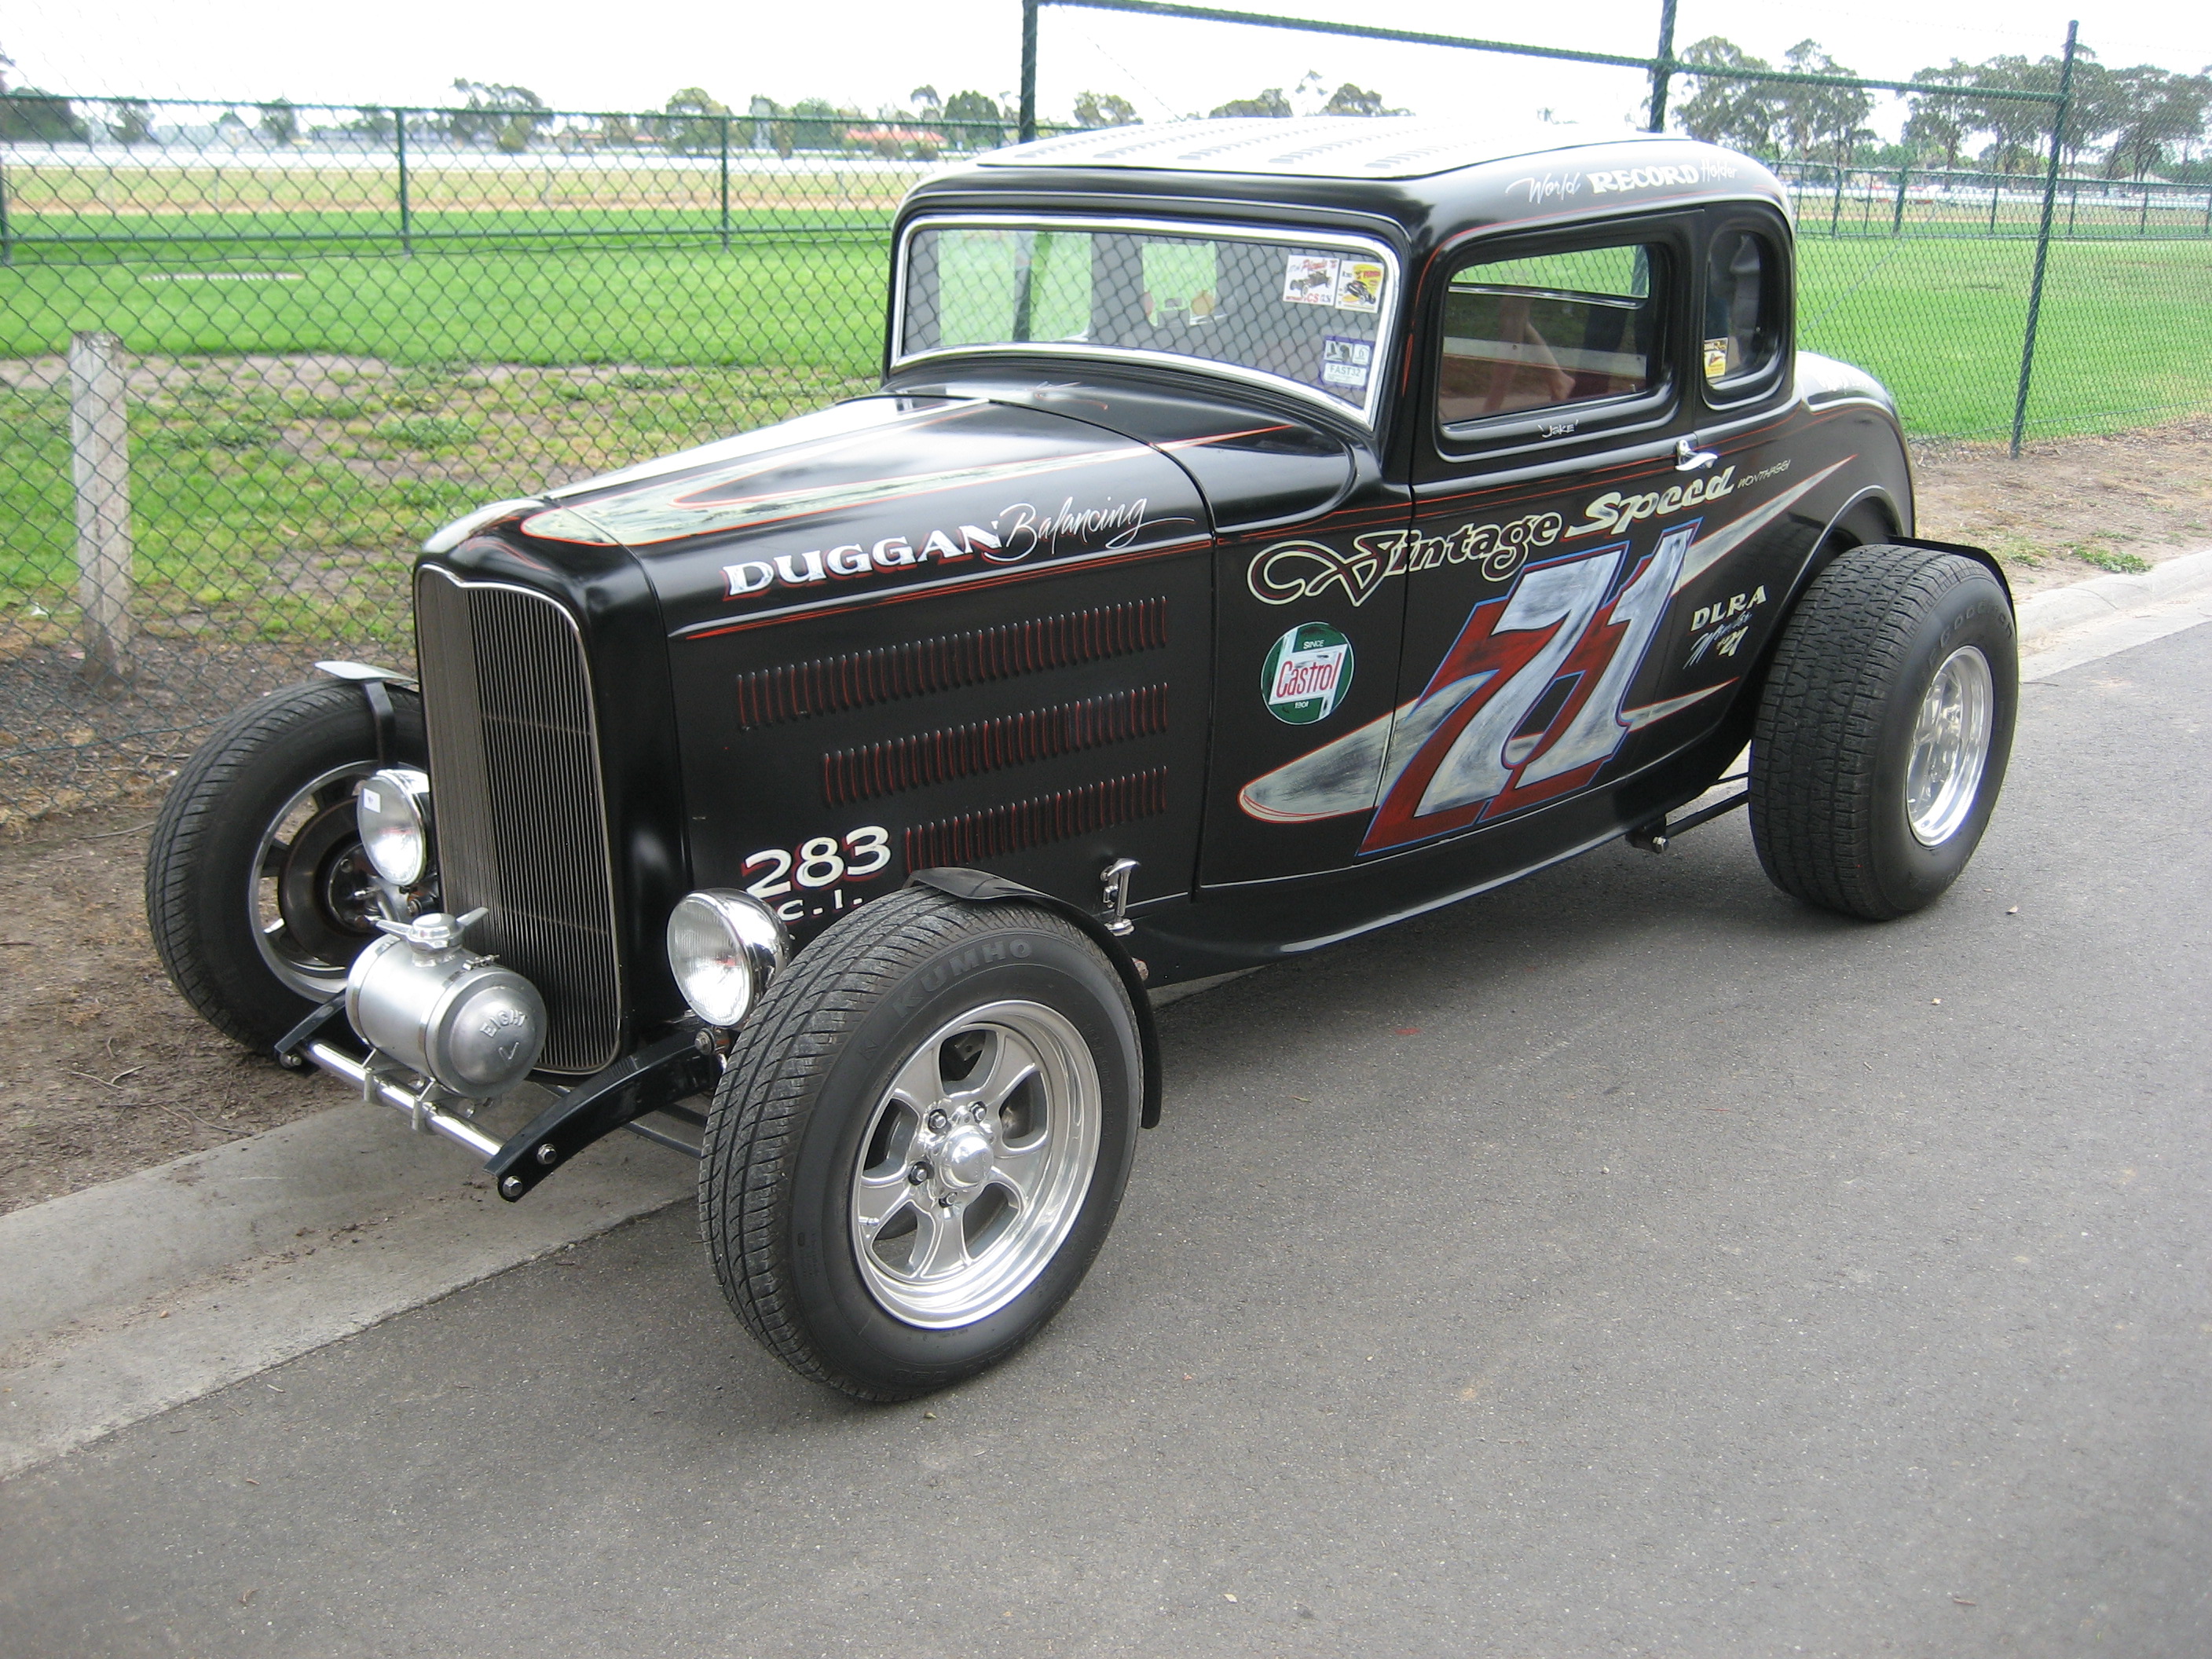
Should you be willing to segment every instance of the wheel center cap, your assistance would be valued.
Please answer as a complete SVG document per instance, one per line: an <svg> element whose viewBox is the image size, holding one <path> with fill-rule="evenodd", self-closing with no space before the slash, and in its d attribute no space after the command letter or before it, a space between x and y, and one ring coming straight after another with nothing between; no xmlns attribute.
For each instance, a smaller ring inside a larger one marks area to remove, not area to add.
<svg viewBox="0 0 2212 1659"><path fill-rule="evenodd" d="M989 1173L993 1161L994 1149L990 1137L974 1128L963 1128L955 1132L945 1143L939 1163L947 1185L969 1189L981 1184Z"/></svg>

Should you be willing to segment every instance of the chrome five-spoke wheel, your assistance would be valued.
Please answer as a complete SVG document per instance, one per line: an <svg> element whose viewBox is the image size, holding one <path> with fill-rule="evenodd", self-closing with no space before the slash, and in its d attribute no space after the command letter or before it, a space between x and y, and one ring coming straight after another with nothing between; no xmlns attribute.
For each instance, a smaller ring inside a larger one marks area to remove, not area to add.
<svg viewBox="0 0 2212 1659"><path fill-rule="evenodd" d="M1992 672L1984 653L1972 645L1953 651L1936 670L1922 700L1913 731L1906 779L1906 813L1913 835L1923 846L1937 847L1954 834L1973 808L1990 752L1995 694Z"/></svg>
<svg viewBox="0 0 2212 1659"><path fill-rule="evenodd" d="M1066 1016L1037 1002L1009 1000L975 1008L935 1032L905 1061L873 1113L852 1179L851 1235L864 1282L878 1304L901 1320L926 1328L957 1328L983 1319L1018 1296L1054 1256L1079 1213L1097 1158L1101 1118L1098 1070L1082 1036Z"/></svg>
<svg viewBox="0 0 2212 1659"><path fill-rule="evenodd" d="M749 1331L800 1373L866 1400L906 1399L955 1383L1006 1358L1043 1327L1080 1283L1110 1228L1130 1169L1147 1090L1144 1032L1121 971L1085 929L1043 906L1014 900L966 901L921 884L867 900L798 953L736 1038L708 1119L700 1182L702 1229L722 1289Z"/></svg>

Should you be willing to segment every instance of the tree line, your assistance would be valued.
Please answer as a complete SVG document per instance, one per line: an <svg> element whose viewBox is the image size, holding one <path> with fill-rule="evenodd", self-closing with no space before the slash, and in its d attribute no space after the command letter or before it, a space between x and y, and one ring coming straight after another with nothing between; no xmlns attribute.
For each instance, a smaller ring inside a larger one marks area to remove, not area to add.
<svg viewBox="0 0 2212 1659"><path fill-rule="evenodd" d="M902 106L884 106L872 112L814 97L787 104L758 94L738 108L697 85L678 89L658 111L565 119L526 85L458 79L451 107L406 112L409 137L511 153L526 152L559 123L558 143L601 148L651 145L678 153L705 154L721 148L771 149L786 157L798 151L859 151L928 161L946 149L972 150L998 147L1017 137L1019 114L1012 99L968 88L944 95L932 84L915 87ZM9 88L5 58L0 58L0 140L84 143L98 138L130 146L157 143L157 106L140 99L74 100L34 88ZM303 128L301 108L283 98L224 110L211 124L218 139L283 148L308 140L392 143L400 117L393 106L361 106L337 124ZM1329 92L1317 73L1310 72L1288 94L1279 86L1216 106L1212 116L1288 117L1299 112L1291 98L1311 106L1304 112L1340 116L1402 115L1377 93L1346 82ZM1103 129L1142 124L1133 103L1120 94L1085 89L1074 100L1071 119L1047 122L1055 128Z"/></svg>
<svg viewBox="0 0 2212 1659"><path fill-rule="evenodd" d="M2033 172L2046 161L2056 107L2051 103L1980 94L2029 92L2055 97L2060 84L2061 60L2010 55L1921 69L1909 78L1915 83L1955 91L1905 94L1909 113L1898 143L1886 143L1863 124L1875 109L1875 94L1864 88L1697 75L1697 66L1854 77L1857 72L1837 63L1814 40L1801 40L1775 66L1717 34L1698 41L1679 54L1695 91L1672 112L1673 125L1690 136L1765 157L1869 167L1979 167L2003 173ZM2212 112L2212 66L2192 76L2144 64L2115 70L2102 64L2088 47L2079 47L2061 149L2066 169L2140 181L2154 175L2198 182L2212 179L2212 161L2202 154Z"/></svg>

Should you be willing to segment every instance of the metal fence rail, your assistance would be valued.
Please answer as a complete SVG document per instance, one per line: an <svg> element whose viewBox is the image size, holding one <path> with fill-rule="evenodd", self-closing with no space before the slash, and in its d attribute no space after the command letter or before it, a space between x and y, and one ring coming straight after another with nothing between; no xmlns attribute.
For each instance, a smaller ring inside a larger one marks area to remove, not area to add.
<svg viewBox="0 0 2212 1659"><path fill-rule="evenodd" d="M2038 238L2045 193L2043 179L2015 173L1910 167L1881 169L1809 161L1779 161L1769 163L1790 191L1801 236ZM2051 236L2054 240L2212 239L2212 185L2061 176L2057 188Z"/></svg>
<svg viewBox="0 0 2212 1659"><path fill-rule="evenodd" d="M1009 139L1012 125L763 119L738 114L383 110L73 100L74 129L0 147L0 828L58 807L151 798L215 719L330 654L407 660L406 571L423 533L482 501L532 491L805 410L872 386L880 351L889 227L899 198L935 161ZM1881 374L1923 433L2003 437L2012 421L2036 258L2049 253L2029 428L2044 433L2117 427L2212 407L2212 249L2204 192L2060 179L2049 241L2038 239L2045 181L2021 175L1880 173L1785 163L1801 224L1801 340Z"/></svg>

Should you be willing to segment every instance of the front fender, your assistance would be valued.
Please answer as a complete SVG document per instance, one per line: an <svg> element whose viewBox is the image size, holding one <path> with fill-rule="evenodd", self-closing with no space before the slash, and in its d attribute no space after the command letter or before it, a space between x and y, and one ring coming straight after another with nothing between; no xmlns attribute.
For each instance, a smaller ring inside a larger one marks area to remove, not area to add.
<svg viewBox="0 0 2212 1659"><path fill-rule="evenodd" d="M927 868L912 872L908 884L920 884L964 903L979 904L1010 901L1033 903L1053 912L1075 925L1097 944L1119 974L1130 997L1137 1022L1144 1073L1144 1095L1140 1124L1146 1128L1157 1127L1161 1116L1163 1090L1159 1043L1152 1009L1145 986L1144 965L1130 957L1101 918L1063 899L990 872L957 866Z"/></svg>

